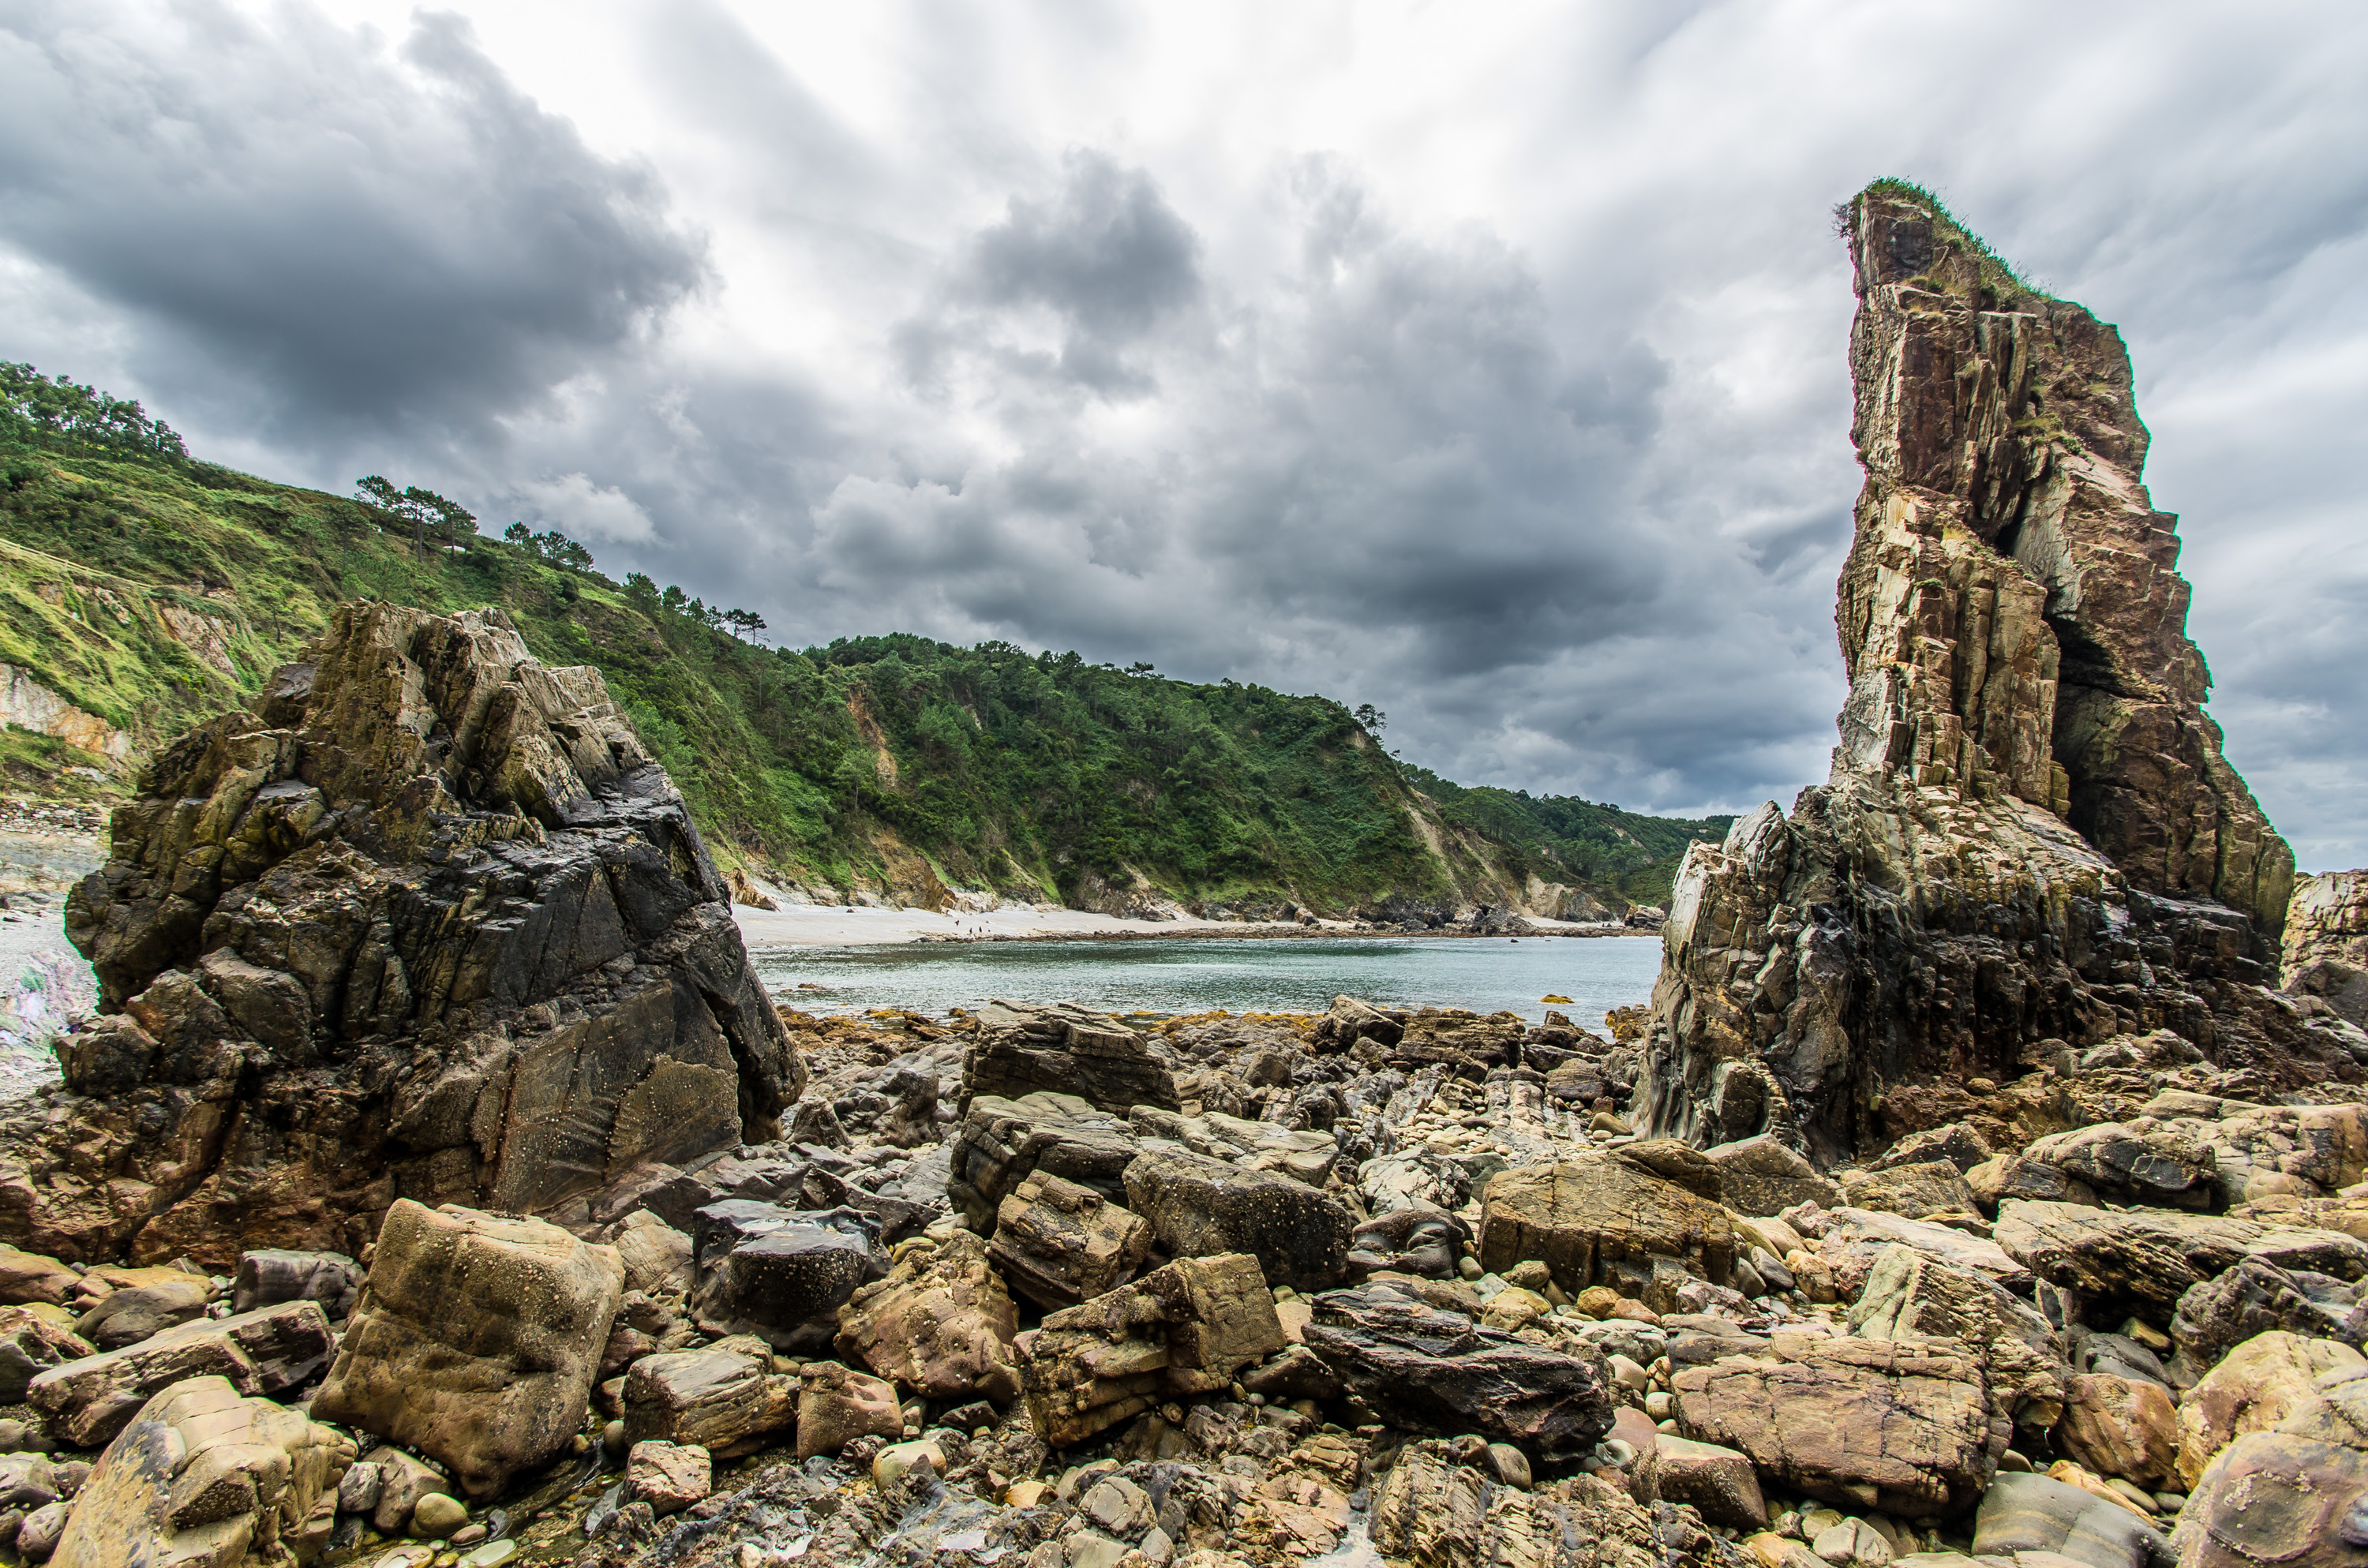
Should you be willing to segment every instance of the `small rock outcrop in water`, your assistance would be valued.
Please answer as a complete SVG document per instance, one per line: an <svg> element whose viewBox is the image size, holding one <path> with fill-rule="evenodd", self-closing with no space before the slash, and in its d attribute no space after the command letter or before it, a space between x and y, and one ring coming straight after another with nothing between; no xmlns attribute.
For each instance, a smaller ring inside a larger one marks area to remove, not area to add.
<svg viewBox="0 0 2368 1568"><path fill-rule="evenodd" d="M63 1045L70 1135L40 1119L0 1128L0 1239L71 1260L187 1256L225 1270L251 1245L359 1253L398 1196L518 1212L546 1210L643 1160L679 1160L773 1133L803 1071L746 957L727 894L679 798L590 670L540 665L497 610L443 617L383 605L354 604L254 705L196 728L153 761L139 798L115 813L112 858L74 892L67 932L98 971L103 1018Z"/></svg>
<svg viewBox="0 0 2368 1568"><path fill-rule="evenodd" d="M2293 857L2220 753L2218 729L2202 710L2210 676L2183 628L2189 597L2171 517L2153 510L2140 479L2147 444L2119 334L2078 306L2030 291L1927 199L1876 186L1849 205L1845 222L1860 301L1850 349L1856 400L1852 434L1866 476L1836 616L1851 687L1827 784L1803 792L1789 821L1772 803L1737 822L1721 848L1695 847L1678 878L1656 998L1646 1116L1653 1128L1712 1146L1773 1131L1827 1163L1972 1112L1966 1081L2013 1079L2055 1052L2169 1029L2221 1068L2251 1070L2263 1092L2362 1074L2344 1041L2271 995L2293 875Z"/></svg>

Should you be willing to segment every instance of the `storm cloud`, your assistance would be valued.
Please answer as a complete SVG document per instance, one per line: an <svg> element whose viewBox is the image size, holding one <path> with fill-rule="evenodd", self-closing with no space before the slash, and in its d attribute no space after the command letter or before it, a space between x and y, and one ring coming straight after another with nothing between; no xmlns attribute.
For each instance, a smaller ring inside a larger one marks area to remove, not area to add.
<svg viewBox="0 0 2368 1568"><path fill-rule="evenodd" d="M1377 703L1392 746L1450 777L1676 811L1744 808L1823 778L1841 688L1831 603L1859 474L1848 444L1850 278L1829 209L1878 174L1922 179L2028 273L2122 325L2138 367L2157 505L2183 514L2194 633L2213 663L2230 755L2312 868L2368 862L2368 540L2351 459L2368 405L2368 23L2344 6L1949 5L1873 10L1835 1L1446 7L865 7L858 17L697 0L492 8L467 19L381 1L0 6L0 348L146 399L211 456L336 489L379 471L589 541L602 562L760 611L787 642L902 629L964 642L991 638Z"/></svg>

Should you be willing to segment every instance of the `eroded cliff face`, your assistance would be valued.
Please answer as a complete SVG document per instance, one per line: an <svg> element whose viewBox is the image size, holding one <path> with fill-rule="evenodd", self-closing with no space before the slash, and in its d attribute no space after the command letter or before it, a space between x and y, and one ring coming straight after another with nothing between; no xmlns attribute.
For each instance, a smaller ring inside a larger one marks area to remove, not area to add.
<svg viewBox="0 0 2368 1568"><path fill-rule="evenodd" d="M2220 1062L2274 1082L2359 1073L2347 1051L2271 993L2294 858L2221 753L2219 730L2202 710L2210 676L2183 627L2190 587L2176 573L2175 518L2153 510L2140 478L2147 443L2119 334L2078 305L2036 295L1927 201L1875 187L1846 209L1860 307L1852 328L1853 438L1866 473L1836 614L1850 687L1827 784L1803 792L1789 821L1771 804L1738 822L1722 847L1698 846L1679 877L1656 998L1646 1114L1653 1130L1711 1144L1774 1128L1826 1160L1861 1152L1963 1111L1967 1080L2014 1077L2065 1046L2169 1028Z"/></svg>
<svg viewBox="0 0 2368 1568"><path fill-rule="evenodd" d="M97 970L103 1017L60 1047L68 1095L0 1129L0 1239L76 1260L186 1256L223 1268L251 1244L359 1250L394 1199L543 1211L644 1160L674 1161L774 1133L803 1071L748 961L719 878L679 798L590 669L541 666L498 610L449 617L366 603L346 607L302 661L280 671L254 708L201 724L154 759L137 800L116 812L110 862L78 886L67 906L67 932Z"/></svg>

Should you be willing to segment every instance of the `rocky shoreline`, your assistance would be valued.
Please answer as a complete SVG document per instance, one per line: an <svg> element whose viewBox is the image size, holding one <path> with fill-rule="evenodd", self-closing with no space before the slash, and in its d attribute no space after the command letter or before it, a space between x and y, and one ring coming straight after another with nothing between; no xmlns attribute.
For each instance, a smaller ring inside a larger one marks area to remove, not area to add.
<svg viewBox="0 0 2368 1568"><path fill-rule="evenodd" d="M2305 879L2217 751L2170 533L2137 483L2144 449L2117 337L2077 307L2031 295L1930 204L1876 187L1846 214L1861 297L1852 356L1868 482L1839 617L1854 684L1830 780L1688 857L1651 1005L1576 1023L1338 997L1319 1013L1107 1014L1065 1004L817 1017L765 996L717 868L596 673L539 665L497 610L447 617L357 603L258 699L163 753L65 913L100 982L99 1016L61 1043L63 1080L0 1112L0 1560L97 1564L785 1568L806 1563L1050 1568L2357 1568L2368 1543L2368 876Z"/></svg>

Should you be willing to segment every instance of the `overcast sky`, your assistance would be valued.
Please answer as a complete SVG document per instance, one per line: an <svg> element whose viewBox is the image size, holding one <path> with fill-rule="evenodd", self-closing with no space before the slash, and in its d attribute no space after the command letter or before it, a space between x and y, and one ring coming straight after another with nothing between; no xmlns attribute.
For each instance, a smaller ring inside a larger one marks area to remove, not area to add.
<svg viewBox="0 0 2368 1568"><path fill-rule="evenodd" d="M2368 414L2368 6L1752 0L1726 4L866 5L583 0L415 11L403 4L0 0L0 354L143 398L208 457L338 492L374 471L584 539L601 564L761 612L791 645L888 630L1064 649L1196 680L1230 676L1385 708L1394 747L1450 777L1676 812L1743 809L1823 778L1841 692L1831 603L1859 475L1847 441L1849 271L1829 210L1877 175L1927 183L2026 273L2120 325L2135 354L2157 506L2178 512L2228 752L2311 869L2368 863L2368 524L2357 474Z"/></svg>

